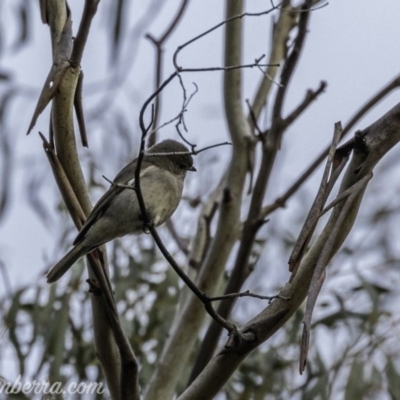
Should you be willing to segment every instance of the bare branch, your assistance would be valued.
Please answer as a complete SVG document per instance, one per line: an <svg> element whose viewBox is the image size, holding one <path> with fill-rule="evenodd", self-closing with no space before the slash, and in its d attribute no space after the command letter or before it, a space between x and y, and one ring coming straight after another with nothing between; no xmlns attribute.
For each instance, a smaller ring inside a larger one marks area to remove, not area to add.
<svg viewBox="0 0 400 400"><path fill-rule="evenodd" d="M247 17L267 15L274 11L277 7L273 7L269 10L264 11L257 13L243 13L239 15L233 16L225 20L211 28L203 32L197 36L191 39L178 47L174 54L173 59L173 63L177 71L179 71L183 68L177 65L177 58L180 51L189 45L202 38L206 36L215 30L230 22Z"/></svg>
<svg viewBox="0 0 400 400"><path fill-rule="evenodd" d="M244 225L241 243L237 255L232 273L225 291L225 294L239 291L243 283L247 278L250 272L248 262L254 241L258 231L264 222L260 217L261 209L265 193L278 149L278 142L286 127L282 122L280 116L273 121L271 129L266 135L266 141L264 144L262 160L249 208L249 212ZM201 356L198 363L196 363L190 379L194 379L199 372L203 369L206 363L212 355L217 344L221 328L212 322L200 349ZM306 12L300 17L304 20L300 24L297 44L285 64L282 76L282 84L287 85L294 67L297 62L303 42L308 19ZM234 303L235 298L233 298L220 304L217 312L226 319ZM281 100L279 100L279 95L277 95L277 102L282 101L282 107L284 95L286 88L280 88L281 92Z"/></svg>
<svg viewBox="0 0 400 400"><path fill-rule="evenodd" d="M159 39L154 38L150 33L145 36L155 45L156 49L156 58L155 81L155 88L158 88L160 86L162 78L163 54L163 46L165 42L169 37L177 26L181 19L186 9L189 2L188 0L182 0L181 4L178 10L176 15L173 19L170 24L162 35ZM148 144L150 148L156 141L156 126L158 125L159 121L161 99L158 95L155 100L155 113L154 118L153 131L149 135L149 140Z"/></svg>
<svg viewBox="0 0 400 400"><path fill-rule="evenodd" d="M249 209L249 214L244 225L241 244L239 248L235 264L225 291L225 296L231 300L221 303L218 309L218 313L226 319L237 297L229 294L238 291L250 273L248 266L248 262L252 249L253 244L259 229L264 224L264 218L260 218L262 204L267 186L270 168L272 165L268 150L264 154L262 162ZM195 364L190 379L190 383L198 375L212 356L218 341L221 331L221 327L212 322L200 347L198 360ZM299 107L291 114L288 120L282 123L282 130L285 126L289 126L305 108L309 106L314 99L324 90L325 84L321 83L320 88L315 92L309 91L306 97ZM340 138L341 131L336 136L336 142L334 151Z"/></svg>
<svg viewBox="0 0 400 400"><path fill-rule="evenodd" d="M278 18L272 28L272 43L268 62L271 64L280 64L285 59L287 51L287 44L290 33L296 25L295 20L297 15L294 8L292 12L288 9L291 7L290 0L284 0L281 4L285 11L280 10ZM272 85L278 72L278 68L274 67L268 67L264 73L264 76L260 83L251 106L256 120L258 119L270 93Z"/></svg>
<svg viewBox="0 0 400 400"><path fill-rule="evenodd" d="M85 0L85 4L82 16L77 34L75 38L71 56L70 60L72 65L75 66L80 64L82 59L84 49L89 33L92 21L97 11L97 8L100 0Z"/></svg>
<svg viewBox="0 0 400 400"><path fill-rule="evenodd" d="M305 97L301 103L283 120L282 125L290 126L298 117L302 115L302 114L311 104L313 102L318 98L318 96L324 92L327 85L326 81L321 81L319 87L314 91L310 89L307 92Z"/></svg>
<svg viewBox="0 0 400 400"><path fill-rule="evenodd" d="M307 295L314 270L319 257L333 226L342 207L343 202L336 205L335 209L322 233L304 257L292 282L286 284L280 293L280 295L291 300L287 301L278 298L274 300L258 315L240 329L243 339L248 334L249 340L245 340L236 348L223 349L211 360L207 366L185 392L180 396L179 400L195 399L195 393L202 393L204 399L212 399L224 385L247 355L256 347L272 336L294 313L303 302ZM396 144L400 141L400 103L370 126L361 132L368 150L358 149L356 147L339 191L339 195L367 175L376 163ZM349 233L354 223L363 195L363 190L353 202L347 214L346 222L337 236L332 249L331 257L335 254ZM377 156L373 156L376 151Z"/></svg>
<svg viewBox="0 0 400 400"><path fill-rule="evenodd" d="M278 296L280 295L270 296L260 295L255 293L251 293L248 289L247 291L236 293L232 293L220 296L215 296L211 298L210 297L210 301L219 301L233 298L246 297L250 297L257 298L262 300L266 300L270 301L276 298L283 298ZM284 298L285 300L289 300L288 298Z"/></svg>
<svg viewBox="0 0 400 400"><path fill-rule="evenodd" d="M327 156L329 151L329 145L310 165L299 177L286 191L286 192L275 200L272 204L265 207L262 212L261 216L264 218L277 209L284 207L286 203L315 171ZM343 129L342 138L344 138L350 131L362 118L367 113L384 98L395 89L400 87L400 75L390 82L357 111Z"/></svg>
<svg viewBox="0 0 400 400"><path fill-rule="evenodd" d="M260 67L264 66L273 67L279 67L279 64L261 64L257 62L257 60L253 63L236 65L223 67L213 67L191 68L182 68L178 71L181 72L198 72L219 71L230 71L239 69L250 68Z"/></svg>
<svg viewBox="0 0 400 400"><path fill-rule="evenodd" d="M175 242L181 251L187 256L188 256L190 252L188 246L187 241L181 237L177 230L176 229L174 224L172 220L170 218L166 223L167 228Z"/></svg>
<svg viewBox="0 0 400 400"><path fill-rule="evenodd" d="M304 45L306 36L309 17L309 12L311 1L306 0L301 8L302 13L300 14L298 26L298 32L294 42L293 48L284 65L283 68L280 81L280 86L278 89L272 113L273 121L281 121L282 117L282 110L287 90L297 64L299 60L302 49Z"/></svg>
<svg viewBox="0 0 400 400"><path fill-rule="evenodd" d="M43 147L52 169L56 181L61 194L68 210L78 230L80 230L83 224L86 219L86 215L85 215L69 181L59 160L54 150L41 132L38 132L43 142Z"/></svg>

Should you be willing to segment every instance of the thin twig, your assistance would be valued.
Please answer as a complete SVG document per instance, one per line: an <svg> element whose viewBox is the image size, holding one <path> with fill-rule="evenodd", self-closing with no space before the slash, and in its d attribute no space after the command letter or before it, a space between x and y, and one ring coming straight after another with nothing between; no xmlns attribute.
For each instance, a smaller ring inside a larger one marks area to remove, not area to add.
<svg viewBox="0 0 400 400"><path fill-rule="evenodd" d="M258 125L258 122L253 109L248 99L246 99L246 103L248 107L249 111L249 115L252 123L257 132L259 138L260 138L264 135L263 134L261 130Z"/></svg>
<svg viewBox="0 0 400 400"><path fill-rule="evenodd" d="M212 301L217 301L235 298L244 297L250 297L271 301L274 299L279 298L285 300L289 300L289 298L282 296L278 295L270 296L261 295L253 293L251 293L248 289L247 291L236 293L232 293L224 295L211 297L209 300Z"/></svg>
<svg viewBox="0 0 400 400"><path fill-rule="evenodd" d="M324 81L321 81L319 87L314 91L310 89L307 92L302 102L284 119L282 123L288 126L293 124L303 113L310 105L314 101L318 98L318 96L324 92L328 84Z"/></svg>
<svg viewBox="0 0 400 400"><path fill-rule="evenodd" d="M184 135L181 134L181 133L179 128L181 124L186 132L188 132L185 121L184 116L184 112L186 112L189 104L195 95L198 91L198 87L196 83L193 82L195 89L187 99L186 89L184 85L183 80L180 74L178 74L178 77L183 93L182 111L180 117L180 118L175 126L178 133L184 142L194 148L194 146L186 139Z"/></svg>
<svg viewBox="0 0 400 400"><path fill-rule="evenodd" d="M254 68L260 66L267 66L278 67L281 65L277 64L265 64L251 63L249 64L237 65L233 66L221 67L214 67L192 68L183 68L179 69L179 72L199 72L218 71L230 71L238 69L249 68Z"/></svg>
<svg viewBox="0 0 400 400"><path fill-rule="evenodd" d="M279 87L283 87L281 86L283 85L273 79L268 73L261 68L262 67L258 65L258 68L264 76L266 78L272 82L274 84ZM272 64L269 65L272 66Z"/></svg>
<svg viewBox="0 0 400 400"><path fill-rule="evenodd" d="M282 110L289 83L293 75L296 66L299 60L302 48L303 48L306 36L309 17L309 11L308 2L306 1L302 7L303 12L300 16L298 27L298 33L295 39L293 48L283 67L280 83L273 108L272 115L273 120L279 121L282 117Z"/></svg>
<svg viewBox="0 0 400 400"><path fill-rule="evenodd" d="M181 251L187 256L188 256L190 252L189 250L187 241L181 237L177 231L173 222L172 219L168 219L166 223L167 228L175 242Z"/></svg>
<svg viewBox="0 0 400 400"><path fill-rule="evenodd" d="M192 154L197 155L202 152L210 149L213 148L220 147L218 146L232 145L232 143L230 142L224 142L222 143L218 143L213 145L207 146L199 150L194 150L193 149Z"/></svg>
<svg viewBox="0 0 400 400"><path fill-rule="evenodd" d="M177 62L177 58L180 51L189 45L203 37L204 37L215 30L232 21L246 17L258 16L267 15L276 10L276 7L273 7L269 10L264 11L257 13L244 13L227 19L219 23L211 28L200 34L191 39L178 47L173 56L173 64L176 71L180 71L181 67L178 66Z"/></svg>
<svg viewBox="0 0 400 400"><path fill-rule="evenodd" d="M165 31L160 37L159 39L154 38L151 34L147 34L145 37L149 39L156 47L156 58L155 81L155 88L158 88L160 85L162 77L163 55L164 55L163 46L166 41L172 33L177 26L183 15L186 8L188 4L188 0L183 0L181 4L175 17ZM155 106L154 125L153 131L149 135L149 142L148 144L150 148L156 141L156 134L157 130L154 128L158 125L160 112L161 97L159 95L155 100Z"/></svg>
<svg viewBox="0 0 400 400"><path fill-rule="evenodd" d="M178 275L184 282L189 288L199 299L204 305L206 309L210 316L230 332L234 329L234 325L229 322L221 317L214 310L211 305L211 300L208 296L198 289L196 285L184 272L179 266L171 255L166 248L153 225L149 225L148 228L162 254Z"/></svg>

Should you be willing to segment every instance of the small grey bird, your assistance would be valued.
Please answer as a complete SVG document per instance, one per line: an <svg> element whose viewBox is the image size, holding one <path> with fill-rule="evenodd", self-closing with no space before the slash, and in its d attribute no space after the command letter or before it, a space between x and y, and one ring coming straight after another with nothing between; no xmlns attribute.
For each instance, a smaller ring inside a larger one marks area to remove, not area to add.
<svg viewBox="0 0 400 400"><path fill-rule="evenodd" d="M143 232L143 220L135 191L131 189L112 185L96 204L73 243L74 247L55 265L47 275L47 283L56 282L78 260L98 247L116 238L131 234L139 234ZM161 225L172 215L178 206L182 196L183 186L187 171L196 171L191 154L174 154L188 151L187 147L176 141L167 139L151 147L143 158L140 174L140 185L149 218L155 226ZM119 172L113 182L122 185L134 186L135 174L137 159L134 159Z"/></svg>

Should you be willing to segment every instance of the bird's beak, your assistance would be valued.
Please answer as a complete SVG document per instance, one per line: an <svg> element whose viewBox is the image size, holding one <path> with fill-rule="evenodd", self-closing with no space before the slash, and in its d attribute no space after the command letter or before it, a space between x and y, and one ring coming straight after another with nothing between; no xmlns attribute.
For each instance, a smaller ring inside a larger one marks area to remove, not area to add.
<svg viewBox="0 0 400 400"><path fill-rule="evenodd" d="M197 171L195 167L193 166L191 166L188 170L188 171L195 172Z"/></svg>

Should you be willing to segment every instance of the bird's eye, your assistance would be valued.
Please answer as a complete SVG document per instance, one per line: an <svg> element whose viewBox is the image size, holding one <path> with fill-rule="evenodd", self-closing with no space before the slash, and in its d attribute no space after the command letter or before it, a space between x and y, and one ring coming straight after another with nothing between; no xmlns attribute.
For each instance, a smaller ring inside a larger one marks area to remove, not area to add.
<svg viewBox="0 0 400 400"><path fill-rule="evenodd" d="M185 170L186 168L187 167L183 164L180 164L179 167L180 170Z"/></svg>

